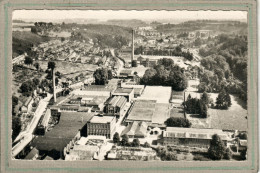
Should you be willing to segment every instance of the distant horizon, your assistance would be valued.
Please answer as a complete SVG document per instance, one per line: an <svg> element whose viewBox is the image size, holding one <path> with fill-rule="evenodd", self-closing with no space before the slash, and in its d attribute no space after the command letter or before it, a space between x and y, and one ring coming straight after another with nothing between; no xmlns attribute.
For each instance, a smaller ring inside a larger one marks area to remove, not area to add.
<svg viewBox="0 0 260 173"><path fill-rule="evenodd" d="M193 20L211 20L226 21L230 20L235 21L242 21L247 22L247 11L189 11L185 10L169 11L164 10L156 11L147 10L139 11L133 10L129 11L123 10L66 10L15 10L13 13L13 20L21 20L26 22L45 21L60 21L58 22L73 20L79 20L86 21L95 20L98 22L105 22L111 20L134 20L151 21L149 22L156 21L167 21L165 22L171 21L174 23L178 21L179 22Z"/></svg>

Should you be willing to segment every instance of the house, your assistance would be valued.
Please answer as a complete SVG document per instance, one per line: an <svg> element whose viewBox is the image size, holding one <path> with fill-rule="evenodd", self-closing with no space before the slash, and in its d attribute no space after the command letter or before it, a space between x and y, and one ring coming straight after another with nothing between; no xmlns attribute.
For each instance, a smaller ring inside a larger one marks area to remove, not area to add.
<svg viewBox="0 0 260 173"><path fill-rule="evenodd" d="M116 121L116 117L112 116L95 116L87 122L87 132L86 130L87 135L91 135L106 136L106 138L110 139L112 138L114 134L116 129L115 130Z"/></svg>
<svg viewBox="0 0 260 173"><path fill-rule="evenodd" d="M30 96L26 101L22 107L21 106L21 111L22 113L26 113L30 112L32 108L32 104L34 100L32 100L34 99Z"/></svg>
<svg viewBox="0 0 260 173"><path fill-rule="evenodd" d="M227 141L231 141L228 135L221 130L217 129L202 129L188 128L168 127L167 126L166 131L163 132L163 145L180 145L192 147L207 148L210 146L210 142L212 138L213 135L215 134L219 135L224 144L227 145Z"/></svg>
<svg viewBox="0 0 260 173"><path fill-rule="evenodd" d="M127 99L123 96L113 96L115 97L111 97L105 105L105 110L104 110L107 115L112 115L117 117L118 118L123 115L125 105L127 101Z"/></svg>
<svg viewBox="0 0 260 173"><path fill-rule="evenodd" d="M127 124L129 125L125 128L121 134L121 136L125 134L127 134L129 138L145 138L147 135L147 131L148 125L143 121L134 121L133 123Z"/></svg>

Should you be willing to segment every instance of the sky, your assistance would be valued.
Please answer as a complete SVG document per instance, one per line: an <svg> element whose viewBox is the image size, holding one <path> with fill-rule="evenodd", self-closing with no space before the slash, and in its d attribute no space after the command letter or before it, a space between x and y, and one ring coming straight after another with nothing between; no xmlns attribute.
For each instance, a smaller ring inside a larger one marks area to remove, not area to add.
<svg viewBox="0 0 260 173"><path fill-rule="evenodd" d="M183 19L198 20L206 19L211 20L247 20L247 11L186 11L182 10L176 11L167 11L163 10L157 11L146 10L140 11L133 10L129 11L123 10L15 10L13 13L13 19L42 19L51 19L55 20L66 19L73 19L77 18L90 19L106 20L113 19L130 19L153 20L172 19L179 20Z"/></svg>

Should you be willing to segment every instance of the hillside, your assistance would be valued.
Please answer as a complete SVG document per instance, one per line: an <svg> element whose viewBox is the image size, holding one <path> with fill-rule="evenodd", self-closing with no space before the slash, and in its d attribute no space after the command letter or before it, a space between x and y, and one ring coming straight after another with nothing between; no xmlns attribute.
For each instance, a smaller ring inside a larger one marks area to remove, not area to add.
<svg viewBox="0 0 260 173"><path fill-rule="evenodd" d="M49 40L51 39L47 37L43 37L36 34L32 33L28 31L22 31L24 32L18 31L14 31L12 34L12 45L13 57L15 57L24 53L25 52L27 52L29 55L31 51L31 47L34 45L37 45L42 42L44 42Z"/></svg>
<svg viewBox="0 0 260 173"><path fill-rule="evenodd" d="M105 23L111 25L115 25L127 27L138 27L147 26L147 23L141 20L133 19L129 20L109 20Z"/></svg>
<svg viewBox="0 0 260 173"><path fill-rule="evenodd" d="M178 24L167 24L159 25L157 26L157 30L160 32L166 32L170 33L179 32L189 32L197 30L211 30L217 32L231 33L229 34L235 33L241 35L246 35L247 33L247 24L243 22L235 21L224 21L204 20L199 20L197 21L189 21Z"/></svg>

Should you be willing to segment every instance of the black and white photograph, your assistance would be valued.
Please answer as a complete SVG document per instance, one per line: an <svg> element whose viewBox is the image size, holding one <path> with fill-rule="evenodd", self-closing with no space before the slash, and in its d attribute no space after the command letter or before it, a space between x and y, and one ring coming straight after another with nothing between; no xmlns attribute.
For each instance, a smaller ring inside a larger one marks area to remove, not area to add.
<svg viewBox="0 0 260 173"><path fill-rule="evenodd" d="M95 161L125 160L130 161L173 161L247 161L248 116L247 107L248 28L247 11L196 11L178 10L172 11L158 10L129 11L123 10L15 10L12 14L12 129L11 135L12 141L11 159L26 160L57 160L74 161L78 160Z"/></svg>

